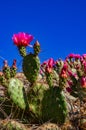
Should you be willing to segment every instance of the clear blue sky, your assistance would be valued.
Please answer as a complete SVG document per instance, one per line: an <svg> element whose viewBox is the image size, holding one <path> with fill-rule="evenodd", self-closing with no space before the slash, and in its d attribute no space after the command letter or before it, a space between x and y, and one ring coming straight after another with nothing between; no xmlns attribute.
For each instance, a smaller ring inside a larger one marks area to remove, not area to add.
<svg viewBox="0 0 86 130"><path fill-rule="evenodd" d="M40 56L41 62L51 57L55 59L61 58L63 59L70 53L77 53L81 54L86 53L86 0L1 0L0 3L0 56L1 56L8 60L10 65L14 58L17 58L18 64L22 64L21 63L22 58L19 55L17 49L13 44L12 40L12 36L14 33L23 32L27 32L31 34L40 42L42 51L39 56ZM0 58L0 63L1 65L2 61Z"/></svg>

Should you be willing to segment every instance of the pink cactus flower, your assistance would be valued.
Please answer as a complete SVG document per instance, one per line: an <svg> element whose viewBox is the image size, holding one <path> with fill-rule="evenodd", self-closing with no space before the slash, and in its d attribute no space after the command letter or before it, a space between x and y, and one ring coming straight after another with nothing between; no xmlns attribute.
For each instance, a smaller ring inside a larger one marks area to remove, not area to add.
<svg viewBox="0 0 86 130"><path fill-rule="evenodd" d="M83 63L84 59L83 60L83 56L80 57L80 62Z"/></svg>
<svg viewBox="0 0 86 130"><path fill-rule="evenodd" d="M74 58L78 59L82 57L78 54L75 54Z"/></svg>
<svg viewBox="0 0 86 130"><path fill-rule="evenodd" d="M54 65L55 65L55 60L54 62L53 58L51 58L48 60L43 62L43 64L41 64L41 67L44 67L46 72L51 73Z"/></svg>
<svg viewBox="0 0 86 130"><path fill-rule="evenodd" d="M79 59L81 56L78 54L71 54L73 53L69 54L68 58L74 58Z"/></svg>
<svg viewBox="0 0 86 130"><path fill-rule="evenodd" d="M68 55L68 58L74 58L75 54L72 53Z"/></svg>
<svg viewBox="0 0 86 130"><path fill-rule="evenodd" d="M62 69L66 71L68 69L68 65L67 62L64 62L63 68Z"/></svg>
<svg viewBox="0 0 86 130"><path fill-rule="evenodd" d="M86 58L86 54L83 54L82 56L85 60Z"/></svg>
<svg viewBox="0 0 86 130"><path fill-rule="evenodd" d="M51 68L47 66L46 65L45 71L49 73L52 73L52 68Z"/></svg>
<svg viewBox="0 0 86 130"><path fill-rule="evenodd" d="M67 62L64 62L63 68L62 68L60 76L64 78L65 78L69 77L67 75L67 71L68 67Z"/></svg>
<svg viewBox="0 0 86 130"><path fill-rule="evenodd" d="M82 77L81 80L81 84L82 88L86 88L86 77Z"/></svg>
<svg viewBox="0 0 86 130"><path fill-rule="evenodd" d="M28 46L33 39L33 36L29 34L22 32L17 33L19 34L14 34L12 38L13 41L16 46L20 47L21 46L26 46L24 47Z"/></svg>
<svg viewBox="0 0 86 130"><path fill-rule="evenodd" d="M48 64L49 68L52 68L55 63L53 59L54 58L51 58L48 60Z"/></svg>
<svg viewBox="0 0 86 130"><path fill-rule="evenodd" d="M60 76L63 78L67 78L68 77L66 71L64 70L62 70Z"/></svg>

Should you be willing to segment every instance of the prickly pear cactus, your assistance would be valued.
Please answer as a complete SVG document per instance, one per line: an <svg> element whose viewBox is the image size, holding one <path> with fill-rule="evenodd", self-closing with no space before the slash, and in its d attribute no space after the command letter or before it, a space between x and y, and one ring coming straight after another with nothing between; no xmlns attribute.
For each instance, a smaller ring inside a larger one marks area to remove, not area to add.
<svg viewBox="0 0 86 130"><path fill-rule="evenodd" d="M37 79L39 73L40 67L40 61L37 55L36 57L34 54L30 54L26 56L25 56L23 60L23 66L22 64L23 68L23 71L29 82L34 83Z"/></svg>
<svg viewBox="0 0 86 130"><path fill-rule="evenodd" d="M30 112L34 120L37 121L41 122L45 122L49 120L52 120L50 121L56 123L58 122L60 124L64 123L67 115L67 111L66 104L64 96L63 96L61 91L60 88L56 87L49 87L48 85L37 83L31 90L28 97L29 101L29 106Z"/></svg>
<svg viewBox="0 0 86 130"><path fill-rule="evenodd" d="M23 84L20 80L16 78L11 78L13 79L10 79L8 87L8 92L10 96L10 97L15 104L22 109L25 109L27 105L27 102L25 92L23 85Z"/></svg>
<svg viewBox="0 0 86 130"><path fill-rule="evenodd" d="M22 123L16 122L18 121L7 119L9 120L2 120L0 123L0 129L3 130L1 129L6 130L27 130L29 128L26 128Z"/></svg>

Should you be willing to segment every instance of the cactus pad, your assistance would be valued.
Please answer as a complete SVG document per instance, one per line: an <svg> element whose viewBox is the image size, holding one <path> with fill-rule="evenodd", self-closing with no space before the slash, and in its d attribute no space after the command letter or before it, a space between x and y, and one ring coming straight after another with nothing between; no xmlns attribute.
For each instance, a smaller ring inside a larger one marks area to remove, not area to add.
<svg viewBox="0 0 86 130"><path fill-rule="evenodd" d="M21 56L24 57L26 56L26 47L24 46L19 46L18 49Z"/></svg>
<svg viewBox="0 0 86 130"><path fill-rule="evenodd" d="M67 114L67 109L66 105L65 98L62 93L59 87L54 87L52 88L53 87L49 88L46 92L45 90L43 101L42 99L42 115L43 121L46 121L51 120L51 122L57 122L55 123L59 122L57 123L62 124L65 122Z"/></svg>
<svg viewBox="0 0 86 130"><path fill-rule="evenodd" d="M22 109L25 109L26 107L26 103L27 105L26 101L26 97L25 92L23 85L23 84L20 80L16 78L11 78L13 79L10 79L8 88L8 92L10 96L10 97L15 104Z"/></svg>
<svg viewBox="0 0 86 130"><path fill-rule="evenodd" d="M35 82L38 76L40 68L40 61L38 57L33 54L28 54L30 55L25 56L23 60L23 66L22 64L23 68L23 71L29 82L33 83L34 82Z"/></svg>

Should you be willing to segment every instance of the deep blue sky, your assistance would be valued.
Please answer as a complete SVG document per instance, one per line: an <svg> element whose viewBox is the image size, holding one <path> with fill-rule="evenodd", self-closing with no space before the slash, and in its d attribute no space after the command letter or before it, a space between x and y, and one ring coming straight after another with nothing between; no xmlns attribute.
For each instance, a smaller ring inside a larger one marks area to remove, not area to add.
<svg viewBox="0 0 86 130"><path fill-rule="evenodd" d="M41 49L42 51L39 56L40 56L41 62L51 57L55 59L61 58L63 59L70 53L77 53L81 54L86 53L86 0L1 0L0 3L0 56L1 56L8 60L10 65L14 58L17 58L18 64L19 66L21 63L22 58L19 55L16 46L14 46L12 40L12 36L14 33L23 32L27 32L31 34L35 37L35 41L37 38L41 45ZM2 61L0 58L0 63L1 65Z"/></svg>

